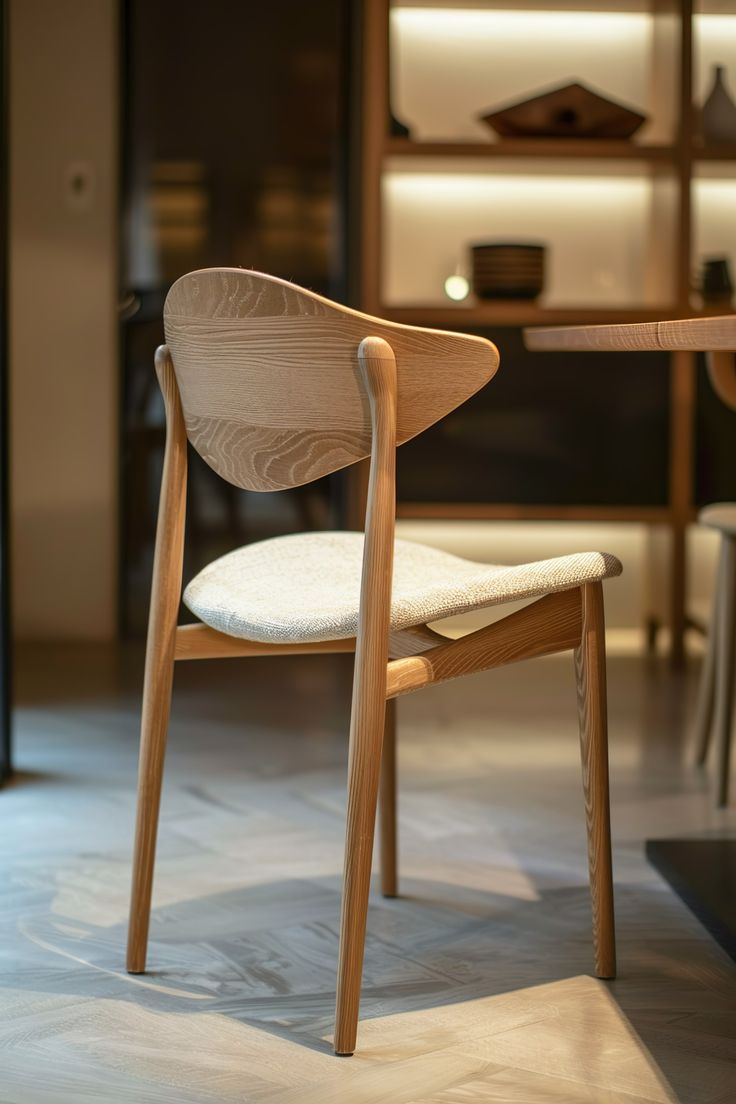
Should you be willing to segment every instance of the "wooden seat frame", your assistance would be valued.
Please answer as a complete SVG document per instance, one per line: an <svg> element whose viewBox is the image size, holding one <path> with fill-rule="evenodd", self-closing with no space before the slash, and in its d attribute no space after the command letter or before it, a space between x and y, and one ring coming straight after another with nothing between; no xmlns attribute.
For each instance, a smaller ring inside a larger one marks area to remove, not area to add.
<svg viewBox="0 0 736 1104"><path fill-rule="evenodd" d="M604 611L600 581L544 597L505 618L453 641L424 625L391 634L390 613L395 517L395 461L397 438L397 372L394 351L386 339L367 335L358 348L358 363L370 406L371 442L369 485L357 639L300 644L263 644L228 636L201 624L177 626L182 577L187 459L187 434L172 356L166 345L157 349L155 365L165 402L167 431L155 555L143 698L138 800L127 965L132 974L145 970L159 804L175 661L222 657L356 652L349 745L347 818L334 1047L338 1055L351 1055L355 1049L378 790L381 795L381 887L387 897L397 894L396 819L395 698L429 685L528 658L574 649L577 683L596 973L605 979L615 976L615 955L608 780Z"/></svg>

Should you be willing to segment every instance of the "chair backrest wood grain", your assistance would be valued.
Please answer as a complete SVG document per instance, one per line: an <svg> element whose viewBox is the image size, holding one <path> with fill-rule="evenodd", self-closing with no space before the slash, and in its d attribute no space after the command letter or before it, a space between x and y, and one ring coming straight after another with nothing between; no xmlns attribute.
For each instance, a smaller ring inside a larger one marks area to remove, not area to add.
<svg viewBox="0 0 736 1104"><path fill-rule="evenodd" d="M406 442L461 404L493 377L499 362L496 347L484 338L388 323L344 307L281 279L242 269L206 269L183 276L171 287L164 309L165 336L174 364L188 438L196 450L217 473L237 486L261 492L304 484L365 458L371 452L371 423L368 398L360 376L357 348L366 337L381 337L393 347L398 369L397 443Z"/></svg>

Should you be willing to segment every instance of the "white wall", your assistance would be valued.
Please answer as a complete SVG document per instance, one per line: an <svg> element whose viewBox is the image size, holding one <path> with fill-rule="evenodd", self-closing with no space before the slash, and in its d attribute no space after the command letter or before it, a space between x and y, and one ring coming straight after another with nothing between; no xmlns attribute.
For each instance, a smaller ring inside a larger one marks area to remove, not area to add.
<svg viewBox="0 0 736 1104"><path fill-rule="evenodd" d="M117 487L117 192L118 94L117 82L118 14L116 0L10 0L10 384L13 602L17 635L22 638L110 638L115 630Z"/></svg>

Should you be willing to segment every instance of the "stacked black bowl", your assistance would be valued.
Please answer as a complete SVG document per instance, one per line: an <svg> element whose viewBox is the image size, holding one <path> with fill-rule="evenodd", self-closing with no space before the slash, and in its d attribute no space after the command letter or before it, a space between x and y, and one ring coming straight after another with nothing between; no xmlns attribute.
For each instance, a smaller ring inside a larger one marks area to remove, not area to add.
<svg viewBox="0 0 736 1104"><path fill-rule="evenodd" d="M484 299L510 299L533 300L540 295L544 287L546 246L536 243L516 243L499 241L472 245L473 271L473 290L478 297Z"/></svg>

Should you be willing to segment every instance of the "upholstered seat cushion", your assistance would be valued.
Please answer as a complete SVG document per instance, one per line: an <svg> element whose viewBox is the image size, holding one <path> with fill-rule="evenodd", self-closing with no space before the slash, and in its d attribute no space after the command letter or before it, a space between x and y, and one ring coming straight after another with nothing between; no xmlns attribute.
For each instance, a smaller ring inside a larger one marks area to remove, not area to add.
<svg viewBox="0 0 736 1104"><path fill-rule="evenodd" d="M209 564L187 585L183 602L203 623L229 635L261 642L307 642L353 637L357 631L363 539L363 533L327 532L290 535L244 546ZM621 564L614 556L595 552L574 554L517 566L501 566L474 562L413 542L397 539L395 547L391 621L393 629L401 629L499 603L538 596L621 574Z"/></svg>
<svg viewBox="0 0 736 1104"><path fill-rule="evenodd" d="M703 508L698 515L698 521L704 525L721 531L730 535L736 535L736 503L725 502L712 504Z"/></svg>

